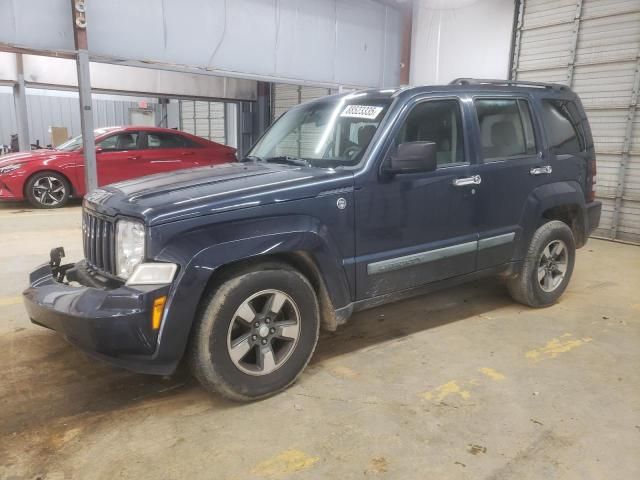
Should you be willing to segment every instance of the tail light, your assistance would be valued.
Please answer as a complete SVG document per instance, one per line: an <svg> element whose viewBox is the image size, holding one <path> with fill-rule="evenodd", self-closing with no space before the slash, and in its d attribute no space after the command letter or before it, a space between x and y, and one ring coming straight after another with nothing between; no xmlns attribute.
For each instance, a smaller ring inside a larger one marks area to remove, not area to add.
<svg viewBox="0 0 640 480"><path fill-rule="evenodd" d="M589 164L590 168L591 182L591 188L588 194L588 201L591 202L595 200L596 190L597 173L596 160L595 158L591 159Z"/></svg>

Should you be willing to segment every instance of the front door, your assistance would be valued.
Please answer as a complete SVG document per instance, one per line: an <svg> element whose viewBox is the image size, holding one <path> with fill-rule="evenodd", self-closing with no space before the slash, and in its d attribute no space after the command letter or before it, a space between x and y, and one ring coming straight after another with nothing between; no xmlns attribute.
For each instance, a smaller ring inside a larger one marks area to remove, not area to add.
<svg viewBox="0 0 640 480"><path fill-rule="evenodd" d="M393 138L380 162L386 161L398 144L413 141L430 141L436 143L438 165L436 171L395 175L391 177L379 174L357 177L355 194L356 222L356 283L357 299L368 298L475 271L477 231L474 225L474 205L476 190L470 171L468 148L470 141L464 119L462 104L458 98L416 100L392 131Z"/></svg>
<svg viewBox="0 0 640 480"><path fill-rule="evenodd" d="M126 131L106 137L97 144L98 150L96 157L98 180L98 185L101 186L144 175L144 167L140 147L140 135L138 131Z"/></svg>

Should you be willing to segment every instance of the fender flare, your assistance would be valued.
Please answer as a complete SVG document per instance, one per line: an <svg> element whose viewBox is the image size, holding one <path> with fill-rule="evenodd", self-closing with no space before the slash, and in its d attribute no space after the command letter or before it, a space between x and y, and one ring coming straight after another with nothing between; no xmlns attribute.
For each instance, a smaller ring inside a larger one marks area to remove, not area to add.
<svg viewBox="0 0 640 480"><path fill-rule="evenodd" d="M351 290L338 246L328 231L317 218L303 215L259 218L230 223L214 224L175 235L154 258L158 260L178 263L181 268L171 288L167 305L167 312L158 337L159 347L153 357L176 358L176 349L180 350L178 358L184 354L202 296L215 279L217 274L222 268L244 261L277 259L279 255L297 255L312 260L316 267L321 284L318 294L322 308L323 300L330 302L330 309L323 308L322 314L335 314L335 310L351 303Z"/></svg>
<svg viewBox="0 0 640 480"><path fill-rule="evenodd" d="M544 213L549 210L558 207L563 207L567 206L576 207L582 220L577 227L582 229L581 233L585 234L584 225L585 200L584 193L579 183L575 181L562 181L543 185L533 190L529 195L525 203L520 222L523 228L522 235L522 240L518 242L514 254L514 260L522 260L526 254L532 237L535 232L545 221Z"/></svg>

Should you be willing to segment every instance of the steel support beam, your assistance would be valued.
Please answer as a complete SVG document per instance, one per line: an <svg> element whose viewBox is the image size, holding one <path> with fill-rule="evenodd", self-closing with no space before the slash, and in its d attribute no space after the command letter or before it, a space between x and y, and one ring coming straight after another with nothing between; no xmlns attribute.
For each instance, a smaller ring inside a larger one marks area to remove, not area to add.
<svg viewBox="0 0 640 480"><path fill-rule="evenodd" d="M81 0L71 0L72 20L76 53L76 61L80 107L80 118L83 143L85 190L88 192L98 187L96 159L94 131L89 58L86 27L86 18L84 12L85 1Z"/></svg>
<svg viewBox="0 0 640 480"><path fill-rule="evenodd" d="M632 144L633 125L635 116L637 111L637 106L640 88L640 48L637 54L633 87L627 115L621 159L618 172L618 178L616 192L615 204L610 232L610 236L613 240L617 238L622 200L624 195L626 174L629 161Z"/></svg>
<svg viewBox="0 0 640 480"><path fill-rule="evenodd" d="M413 2L410 2L401 6L402 24L402 38L400 60L400 85L409 85L410 81L411 48L412 38L413 6Z"/></svg>
<svg viewBox="0 0 640 480"><path fill-rule="evenodd" d="M582 0L577 0L574 16L570 49L569 54L569 59L566 77L566 84L570 87L572 86L577 48L579 33L581 22L580 23L582 12Z"/></svg>
<svg viewBox="0 0 640 480"><path fill-rule="evenodd" d="M256 127L255 132L256 136L260 136L267 129L271 122L271 96L272 84L265 82L257 82L256 123Z"/></svg>
<svg viewBox="0 0 640 480"><path fill-rule="evenodd" d="M15 107L19 148L20 151L30 151L30 137L26 96L26 90L24 78L23 63L22 53L15 54L16 62L17 81L13 87L13 92Z"/></svg>
<svg viewBox="0 0 640 480"><path fill-rule="evenodd" d="M509 79L513 80L517 80L518 69L519 65L519 58L521 46L521 41L525 4L525 0L520 0L517 5L518 5L517 17L515 22L514 31L514 39L512 45L512 53L510 57L511 65L509 75Z"/></svg>

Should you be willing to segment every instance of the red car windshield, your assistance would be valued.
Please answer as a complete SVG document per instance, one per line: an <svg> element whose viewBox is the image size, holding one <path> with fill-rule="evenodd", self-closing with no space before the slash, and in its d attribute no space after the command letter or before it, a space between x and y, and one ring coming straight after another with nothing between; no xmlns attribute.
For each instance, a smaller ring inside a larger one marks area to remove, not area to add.
<svg viewBox="0 0 640 480"><path fill-rule="evenodd" d="M79 149L83 146L82 139L82 135L78 135L63 143L56 147L56 150L65 151L74 151ZM94 129L94 137L96 138L103 135L113 129L106 128Z"/></svg>

